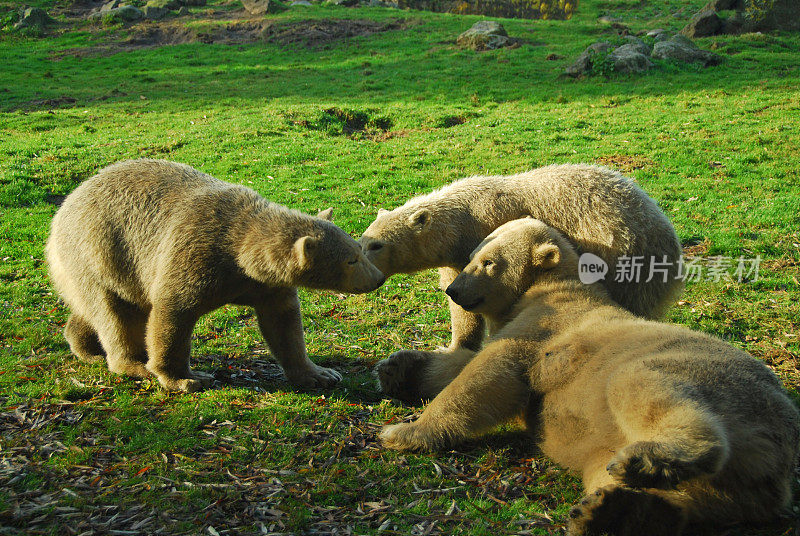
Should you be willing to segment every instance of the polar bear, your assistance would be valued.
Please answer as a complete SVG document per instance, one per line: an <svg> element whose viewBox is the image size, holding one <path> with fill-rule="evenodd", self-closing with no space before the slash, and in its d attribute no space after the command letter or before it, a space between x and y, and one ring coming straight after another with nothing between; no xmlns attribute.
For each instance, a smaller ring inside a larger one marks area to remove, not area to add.
<svg viewBox="0 0 800 536"><path fill-rule="evenodd" d="M291 383L303 387L328 386L342 379L337 371L316 365L307 358L296 286L358 293L371 291L383 284L384 275L366 259L357 243L345 232L324 218L315 218L265 200L251 189L218 180L186 165L160 160L143 159L118 163L105 168L76 188L64 201L54 217L45 251L52 283L72 312L64 329L73 354L84 360L106 359L110 371L140 377L154 374L166 390L194 391L208 385L212 376L189 369L191 332L199 317L227 303L254 306L261 332ZM330 210L320 214L329 219Z"/></svg>
<svg viewBox="0 0 800 536"><path fill-rule="evenodd" d="M438 394L416 422L385 427L380 437L387 447L399 449L429 449L462 441L522 413L542 452L563 466L581 473L587 497L570 512L568 535L679 535L688 523L768 522L787 510L800 442L800 415L774 374L763 363L713 336L637 317L614 302L602 285L583 285L578 279L576 250L562 234L538 220L529 218L501 225L474 252L471 261L446 290L466 310L483 313L498 325L498 331L457 377Z"/></svg>
<svg viewBox="0 0 800 536"><path fill-rule="evenodd" d="M681 246L671 222L648 195L630 179L608 168L582 164L549 166L512 176L479 176L462 179L429 194L418 197L391 211L380 211L377 218L364 233L360 241L366 255L385 275L439 267L441 289L445 289L469 261L469 254L487 235L504 223L525 216L538 218L563 233L580 252L594 254L607 264L609 270L603 282L611 297L634 314L656 320L673 304L684 286L678 276ZM464 356L479 348L484 335L484 318L449 301L452 324L452 342L445 352L399 352L378 365L377 370L382 390L388 395L410 402L431 398L460 371ZM625 273L616 269L621 257L641 266Z"/></svg>

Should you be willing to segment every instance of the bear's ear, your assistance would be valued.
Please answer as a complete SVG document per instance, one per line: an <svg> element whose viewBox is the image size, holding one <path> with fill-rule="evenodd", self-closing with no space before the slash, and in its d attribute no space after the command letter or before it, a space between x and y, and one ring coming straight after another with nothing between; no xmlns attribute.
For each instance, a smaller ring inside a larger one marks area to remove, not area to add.
<svg viewBox="0 0 800 536"><path fill-rule="evenodd" d="M329 208L321 211L315 216L318 218L329 221L333 221L332 214L333 216L333 208L331 207Z"/></svg>
<svg viewBox="0 0 800 536"><path fill-rule="evenodd" d="M313 253L317 246L320 239L307 235L298 239L293 246L293 251L296 258L301 266L309 266L313 258Z"/></svg>
<svg viewBox="0 0 800 536"><path fill-rule="evenodd" d="M561 257L561 251L557 245L549 243L547 244L540 245L534 248L533 257L533 264L544 269L550 269L556 267L560 263Z"/></svg>
<svg viewBox="0 0 800 536"><path fill-rule="evenodd" d="M425 209L421 209L412 214L409 218L409 224L415 231L419 232L425 229L430 226L431 220L431 215L429 210Z"/></svg>
<svg viewBox="0 0 800 536"><path fill-rule="evenodd" d="M379 207L377 215L379 217L385 214L388 214L390 211L387 210Z"/></svg>

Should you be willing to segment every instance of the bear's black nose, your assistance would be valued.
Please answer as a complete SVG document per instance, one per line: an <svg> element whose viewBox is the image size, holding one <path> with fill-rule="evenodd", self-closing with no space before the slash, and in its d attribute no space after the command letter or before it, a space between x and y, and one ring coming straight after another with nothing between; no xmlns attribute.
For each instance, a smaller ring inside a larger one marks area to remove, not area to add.
<svg viewBox="0 0 800 536"><path fill-rule="evenodd" d="M446 293L453 301L457 303L458 301L458 291L451 286L449 286L445 291Z"/></svg>

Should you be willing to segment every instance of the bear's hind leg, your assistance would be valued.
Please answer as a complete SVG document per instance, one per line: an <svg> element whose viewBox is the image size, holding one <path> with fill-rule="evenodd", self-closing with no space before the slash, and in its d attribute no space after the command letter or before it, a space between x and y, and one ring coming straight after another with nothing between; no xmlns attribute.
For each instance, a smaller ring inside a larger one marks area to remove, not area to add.
<svg viewBox="0 0 800 536"><path fill-rule="evenodd" d="M198 317L193 313L185 310L176 310L164 304L154 304L148 318L146 328L146 341L148 357L146 368L157 377L163 388L170 391L196 392L208 387L213 383L213 375L190 370L191 333ZM164 300L168 303L173 300Z"/></svg>
<svg viewBox="0 0 800 536"><path fill-rule="evenodd" d="M150 375L145 368L146 354L143 335L143 319L142 312L135 306L122 300L117 296L110 292L98 289L95 294L93 322L101 344L105 351L108 367L111 372L134 377L146 377Z"/></svg>
<svg viewBox="0 0 800 536"><path fill-rule="evenodd" d="M685 513L679 508L658 495L639 490L613 485L598 488L588 495L577 505L570 510L567 531L567 536L677 536L681 534L687 522Z"/></svg>
<svg viewBox="0 0 800 536"><path fill-rule="evenodd" d="M101 344L96 331L85 318L75 313L71 313L67 321L64 330L64 335L70 347L71 352L81 361L91 362L105 360L105 352Z"/></svg>
<svg viewBox="0 0 800 536"><path fill-rule="evenodd" d="M633 374L621 374L609 384L608 403L617 425L630 443L619 449L608 465L607 470L618 483L631 487L672 489L679 483L699 476L716 474L728 459L730 447L725 429L719 418L703 408L696 402L670 387L670 379L653 372L645 373L638 366Z"/></svg>

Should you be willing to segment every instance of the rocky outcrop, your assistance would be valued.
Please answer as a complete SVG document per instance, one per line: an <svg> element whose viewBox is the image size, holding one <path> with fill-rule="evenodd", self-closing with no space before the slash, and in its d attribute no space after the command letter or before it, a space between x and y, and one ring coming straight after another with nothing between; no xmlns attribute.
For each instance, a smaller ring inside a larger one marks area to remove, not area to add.
<svg viewBox="0 0 800 536"><path fill-rule="evenodd" d="M617 48L609 55L609 60L613 63L614 71L627 74L644 72L654 66L653 62L649 59L648 54L643 53L637 45L628 43ZM645 49L649 54L649 46Z"/></svg>
<svg viewBox="0 0 800 536"><path fill-rule="evenodd" d="M711 52L699 49L692 41L683 35L671 36L662 30L650 35L656 42L652 49L642 40L634 36L624 36L625 44L615 47L606 42L595 43L586 49L565 71L566 75L575 77L585 75L600 74L607 75L613 72L628 74L644 72L657 66L651 59L671 60L688 63L700 63L705 67L721 63L721 57Z"/></svg>
<svg viewBox="0 0 800 536"><path fill-rule="evenodd" d="M720 34L734 34L750 32L779 30L800 31L800 1L796 0L711 0L689 23L681 32L690 37L702 37ZM731 10L735 13L728 15L724 13Z"/></svg>
<svg viewBox="0 0 800 536"><path fill-rule="evenodd" d="M696 38L710 36L719 33L723 26L723 21L714 10L705 10L694 17L681 31L682 34L692 38Z"/></svg>
<svg viewBox="0 0 800 536"><path fill-rule="evenodd" d="M689 63L700 63L705 67L721 63L721 57L709 51L700 49L689 39L684 36L679 34L674 36L669 40L656 43L653 50L652 57L658 59L666 59Z"/></svg>
<svg viewBox="0 0 800 536"><path fill-rule="evenodd" d="M33 28L40 30L44 30L47 26L55 23L55 20L50 17L43 9L36 7L29 7L23 11L20 19L14 26L15 29Z"/></svg>
<svg viewBox="0 0 800 536"><path fill-rule="evenodd" d="M105 22L128 22L140 20L144 18L144 13L139 9L130 5L121 5L117 2L110 2L102 6L100 10L90 15L89 18L94 19L99 19Z"/></svg>
<svg viewBox="0 0 800 536"><path fill-rule="evenodd" d="M269 13L277 13L285 10L285 6L279 2L272 0L241 0L246 11L252 15L263 15Z"/></svg>

